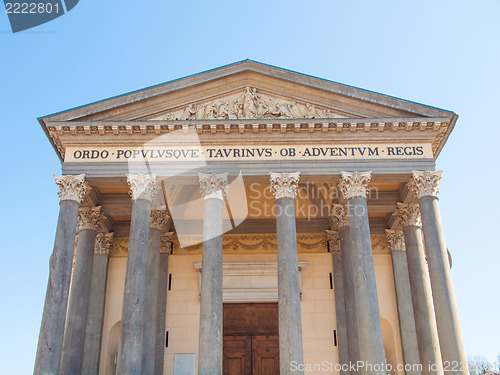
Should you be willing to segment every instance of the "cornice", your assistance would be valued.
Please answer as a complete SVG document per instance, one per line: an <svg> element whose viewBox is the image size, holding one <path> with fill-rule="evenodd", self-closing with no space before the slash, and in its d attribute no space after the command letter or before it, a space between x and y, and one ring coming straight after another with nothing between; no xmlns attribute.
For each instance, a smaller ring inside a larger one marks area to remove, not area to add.
<svg viewBox="0 0 500 375"><path fill-rule="evenodd" d="M74 135L97 136L108 135L120 136L119 142L124 143L123 136L135 136L140 135L147 136L164 134L178 130L189 131L189 127L193 126L199 134L222 134L237 133L248 136L250 141L252 136L257 133L282 133L293 132L298 133L305 132L311 133L318 132L322 133L333 132L339 133L344 132L350 133L363 132L431 132L435 134L432 143L433 154L436 158L444 143L445 137L451 130L450 118L426 118L424 122L422 118L382 118L376 119L360 118L332 119L233 119L211 120L132 121L106 122L47 122L45 126L49 137L57 150L62 161L64 159L65 149L61 136Z"/></svg>

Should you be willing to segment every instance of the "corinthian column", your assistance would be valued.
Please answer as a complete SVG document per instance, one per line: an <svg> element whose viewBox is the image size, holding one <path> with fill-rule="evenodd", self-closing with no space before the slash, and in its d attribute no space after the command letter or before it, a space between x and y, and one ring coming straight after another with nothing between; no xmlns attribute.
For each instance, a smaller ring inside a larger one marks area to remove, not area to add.
<svg viewBox="0 0 500 375"><path fill-rule="evenodd" d="M297 248L295 214L295 202L300 172L294 173L270 173L271 190L276 200L277 253L278 279L279 336L280 366L280 375L292 374L291 364L303 364L303 350L301 317L298 260ZM293 374L303 374L303 371L294 371Z"/></svg>
<svg viewBox="0 0 500 375"><path fill-rule="evenodd" d="M169 217L166 211L166 206L151 210L150 225L149 246L147 258L147 273L148 277L146 282L145 309L145 321L148 323L145 325L143 349L143 367L142 374L146 375L153 374L155 364L155 356L156 330L158 303L158 287L160 267L159 261L161 244L161 235L167 228Z"/></svg>
<svg viewBox="0 0 500 375"><path fill-rule="evenodd" d="M438 182L442 177L442 171L413 171L409 186L418 198L422 219L422 226L424 237L436 318L443 363L449 364L451 369L450 373L454 375L468 375L467 362L453 286L448 256L438 203Z"/></svg>
<svg viewBox="0 0 500 375"><path fill-rule="evenodd" d="M342 267L343 279L345 302L346 328L348 352L348 362L355 363L360 360L356 311L355 300L354 296L355 292L353 272L355 265L355 260L351 244L347 205L337 204L333 206L332 217L337 226L340 239L340 249L342 260Z"/></svg>
<svg viewBox="0 0 500 375"><path fill-rule="evenodd" d="M127 180L130 186L130 192L132 200L132 212L125 283L123 300L119 357L117 373L121 375L129 375L142 374L142 349L145 326L145 302L147 271L147 258L149 243L150 218L152 201L156 192L156 175L127 175Z"/></svg>
<svg viewBox="0 0 500 375"><path fill-rule="evenodd" d="M404 364L412 366L423 362L420 361L418 345L415 324L412 299L408 269L408 263L406 253L403 230L386 230L387 239L391 250L392 261L399 321L400 332ZM419 375L420 371L412 371L413 367L406 371L406 375Z"/></svg>
<svg viewBox="0 0 500 375"><path fill-rule="evenodd" d="M354 295L357 324L360 360L374 367L365 367L363 372L367 374L378 374L385 373L385 357L379 309L371 242L367 208L367 185L371 178L371 171L366 172L341 172L342 176L339 187L344 197L347 201L349 220L351 250L353 258L352 262L353 266L352 273L355 291Z"/></svg>
<svg viewBox="0 0 500 375"><path fill-rule="evenodd" d="M398 208L394 214L403 227L407 256L409 277L411 290L420 361L424 366L422 370L422 374L443 374L434 310L430 285L422 238L419 209L417 204L406 204L398 203ZM429 364L436 364L434 368L430 368Z"/></svg>
<svg viewBox="0 0 500 375"><path fill-rule="evenodd" d="M339 364L344 365L348 365L349 361L348 340L348 336L346 322L345 293L344 290L344 278L342 266L343 262L340 247L340 239L338 231L327 230L327 234L329 243L329 247L332 254L333 273L334 283L335 305L337 329L339 361ZM349 371L347 371L342 367L340 374L349 374Z"/></svg>
<svg viewBox="0 0 500 375"><path fill-rule="evenodd" d="M89 305L93 263L94 250L97 231L102 229L105 217L101 211L101 206L96 207L86 207L80 208L79 214L78 231L78 238L68 306L66 324L63 341L63 348L60 368L60 372L64 374L72 374L81 373L82 369L87 316Z"/></svg>
<svg viewBox="0 0 500 375"><path fill-rule="evenodd" d="M35 375L58 374L62 350L62 340L65 324L74 248L79 206L85 195L90 189L83 175L67 175L65 176L55 176L55 182L59 186L60 208L54 247L49 266L50 270L45 302L41 325L34 370Z"/></svg>
<svg viewBox="0 0 500 375"><path fill-rule="evenodd" d="M93 375L98 374L99 370L103 322L104 318L105 298L108 264L109 256L112 245L114 233L97 233L94 251L94 257L92 271L92 275L90 299L87 317L87 325L85 339L82 372L83 375Z"/></svg>
<svg viewBox="0 0 500 375"><path fill-rule="evenodd" d="M157 300L158 307L157 311L155 349L154 374L157 375L162 375L164 366L165 339L166 329L165 331L166 320L167 289L168 277L168 259L171 252L173 232L169 232L162 235L159 262L159 277L157 295L158 295Z"/></svg>
<svg viewBox="0 0 500 375"><path fill-rule="evenodd" d="M221 375L223 361L222 357L223 321L223 266L222 262L223 246L222 242L224 197L227 191L228 173L221 174L199 174L200 189L204 202L203 231L202 267L201 278L200 313L199 348L198 375Z"/></svg>

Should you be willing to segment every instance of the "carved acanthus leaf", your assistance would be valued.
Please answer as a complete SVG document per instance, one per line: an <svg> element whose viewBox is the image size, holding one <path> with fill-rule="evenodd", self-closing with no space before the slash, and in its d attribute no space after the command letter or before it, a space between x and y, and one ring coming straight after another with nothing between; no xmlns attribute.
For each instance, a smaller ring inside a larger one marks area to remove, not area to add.
<svg viewBox="0 0 500 375"><path fill-rule="evenodd" d="M198 176L200 185L200 189L203 199L208 199L215 198L223 200L228 190L228 173L214 174L205 174L199 173Z"/></svg>
<svg viewBox="0 0 500 375"><path fill-rule="evenodd" d="M340 251L340 237L338 231L328 230L326 230L328 243L329 245L330 252L335 252Z"/></svg>
<svg viewBox="0 0 500 375"><path fill-rule="evenodd" d="M275 173L271 172L270 175L271 191L276 199L286 198L290 198L295 199L297 194L298 184L300 176L300 172L290 173Z"/></svg>
<svg viewBox="0 0 500 375"><path fill-rule="evenodd" d="M312 119L334 118L343 117L330 110L318 108L314 105L310 103L302 103L291 100L285 100L265 95L258 92L256 88L247 86L243 90L240 94L235 94L210 103L198 104L191 103L183 109L168 113L157 119L166 120L191 120L214 119L265 119L282 118L293 119L297 118Z"/></svg>
<svg viewBox="0 0 500 375"><path fill-rule="evenodd" d="M167 228L169 221L170 217L167 212L165 206L163 207L156 207L158 208L152 210L151 212L150 221L150 228L159 229L157 230L163 231L167 230Z"/></svg>
<svg viewBox="0 0 500 375"><path fill-rule="evenodd" d="M96 234L96 240L94 249L94 253L97 254L102 254L106 255L110 254L111 248L113 243L114 233L101 233L103 232Z"/></svg>
<svg viewBox="0 0 500 375"><path fill-rule="evenodd" d="M348 212L347 205L338 204L334 204L332 207L331 212L331 216L338 228L347 227L349 224L348 216L349 218Z"/></svg>
<svg viewBox="0 0 500 375"><path fill-rule="evenodd" d="M400 224L404 227L409 226L421 226L421 222L419 205L415 203L403 204L405 203L397 203L398 207L393 214L398 222Z"/></svg>
<svg viewBox="0 0 500 375"><path fill-rule="evenodd" d="M386 229L386 234L389 245L392 251L405 251L405 247L404 236L403 231L399 230L392 230Z"/></svg>
<svg viewBox="0 0 500 375"><path fill-rule="evenodd" d="M412 177L409 183L409 187L414 193L418 198L429 196L437 197L439 192L438 183L442 176L443 171L412 171Z"/></svg>
<svg viewBox="0 0 500 375"><path fill-rule="evenodd" d="M160 254L170 254L171 252L174 234L174 232L166 232L168 233L164 233L161 237L161 241Z"/></svg>
<svg viewBox="0 0 500 375"><path fill-rule="evenodd" d="M85 174L79 175L65 175L63 176L55 175L55 181L59 188L58 195L61 200L73 200L80 204L84 197L91 189L91 188L85 180Z"/></svg>
<svg viewBox="0 0 500 375"><path fill-rule="evenodd" d="M101 210L101 205L96 207L82 207L79 209L78 224L78 230L91 230L95 231L102 230L104 225L105 217Z"/></svg>
<svg viewBox="0 0 500 375"><path fill-rule="evenodd" d="M127 180L130 187L130 194L133 200L140 199L144 199L152 201L156 194L157 182L156 174L146 175L142 174L134 175L126 174Z"/></svg>
<svg viewBox="0 0 500 375"><path fill-rule="evenodd" d="M368 190L367 186L371 179L371 175L372 171L358 172L359 171L351 172L346 172L342 171L341 174L342 178L339 184L339 188L343 195L346 200L351 198L358 197L367 198Z"/></svg>

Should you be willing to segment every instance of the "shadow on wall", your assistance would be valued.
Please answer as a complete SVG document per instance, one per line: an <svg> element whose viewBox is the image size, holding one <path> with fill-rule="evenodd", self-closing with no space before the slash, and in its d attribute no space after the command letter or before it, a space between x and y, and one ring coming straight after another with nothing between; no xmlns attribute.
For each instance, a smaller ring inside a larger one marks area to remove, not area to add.
<svg viewBox="0 0 500 375"><path fill-rule="evenodd" d="M381 317L381 323L383 339L384 347L386 358L387 363L391 365L393 369L397 368L396 352L395 348L394 333L390 323L385 319ZM393 374L397 373L396 370L393 370Z"/></svg>
<svg viewBox="0 0 500 375"><path fill-rule="evenodd" d="M108 343L108 347L106 353L106 360L105 364L106 368L106 374L116 374L116 369L118 361L118 355L120 335L121 325L121 321L114 324L110 330Z"/></svg>

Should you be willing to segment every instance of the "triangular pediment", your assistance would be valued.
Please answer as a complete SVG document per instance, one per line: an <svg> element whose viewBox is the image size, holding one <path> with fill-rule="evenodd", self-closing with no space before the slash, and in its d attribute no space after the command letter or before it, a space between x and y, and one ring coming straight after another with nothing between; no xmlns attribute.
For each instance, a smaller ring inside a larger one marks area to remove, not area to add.
<svg viewBox="0 0 500 375"><path fill-rule="evenodd" d="M44 117L44 121L75 121L79 122L94 121L110 122L117 121L194 120L227 119L328 118L337 119L390 118L449 117L451 112L313 77L247 60L227 66L180 79Z"/></svg>

